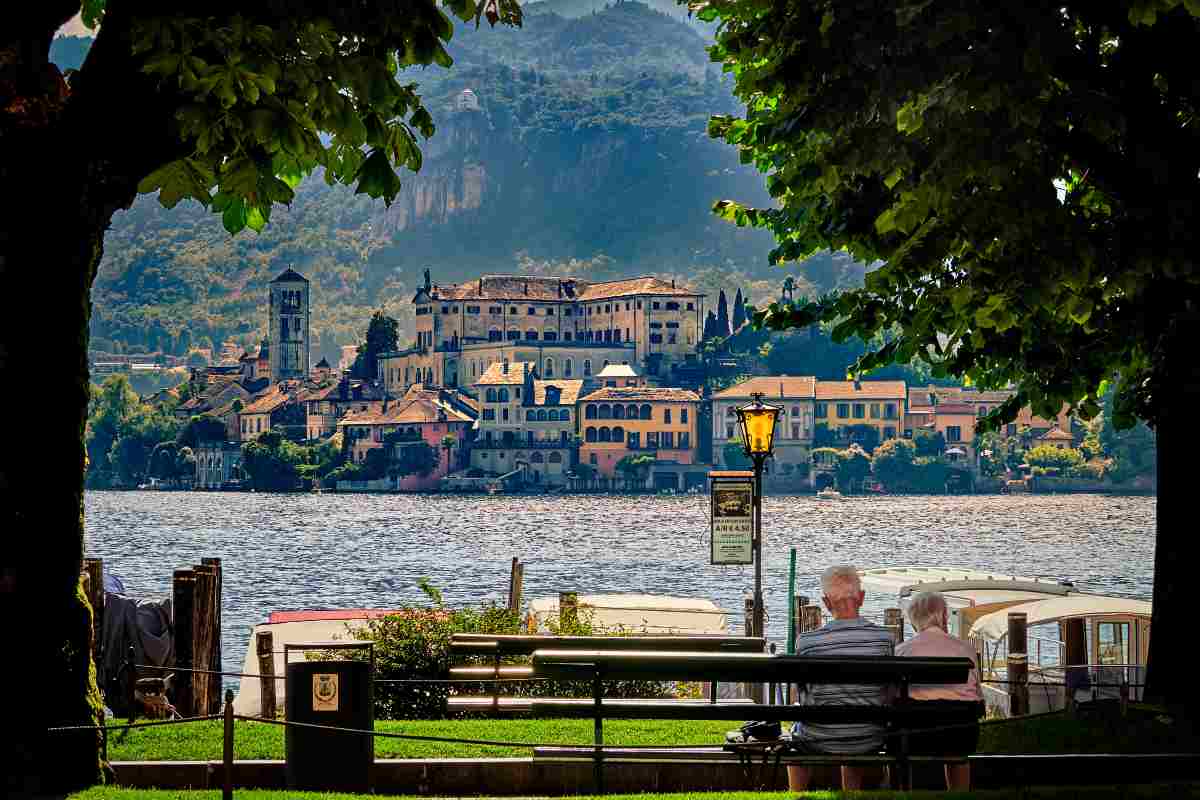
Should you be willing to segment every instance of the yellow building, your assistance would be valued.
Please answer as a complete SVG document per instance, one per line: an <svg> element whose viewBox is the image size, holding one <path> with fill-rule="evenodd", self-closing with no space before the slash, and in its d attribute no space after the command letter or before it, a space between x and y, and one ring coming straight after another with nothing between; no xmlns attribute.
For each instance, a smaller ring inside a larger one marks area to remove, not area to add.
<svg viewBox="0 0 1200 800"><path fill-rule="evenodd" d="M681 388L605 387L580 398L577 416L581 438L580 461L595 468L600 476L607 478L617 477L616 466L625 456L647 454L655 456L658 461L679 464L694 464L698 442L698 414L700 398L695 392Z"/></svg>
<svg viewBox="0 0 1200 800"><path fill-rule="evenodd" d="M870 380L854 381L834 381L818 380L815 389L813 416L816 430L816 439L820 441L822 425L832 433L836 442L850 441L854 437L845 429L864 425L873 427L878 431L880 441L899 437L902 433L908 397L905 381Z"/></svg>

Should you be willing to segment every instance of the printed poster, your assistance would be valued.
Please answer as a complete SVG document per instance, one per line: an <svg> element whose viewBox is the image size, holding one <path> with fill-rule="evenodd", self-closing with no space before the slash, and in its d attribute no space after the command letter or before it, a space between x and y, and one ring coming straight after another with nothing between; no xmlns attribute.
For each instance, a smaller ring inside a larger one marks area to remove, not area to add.
<svg viewBox="0 0 1200 800"><path fill-rule="evenodd" d="M722 482L714 481L712 491L711 548L711 563L717 565L745 565L753 563L753 485L751 481Z"/></svg>

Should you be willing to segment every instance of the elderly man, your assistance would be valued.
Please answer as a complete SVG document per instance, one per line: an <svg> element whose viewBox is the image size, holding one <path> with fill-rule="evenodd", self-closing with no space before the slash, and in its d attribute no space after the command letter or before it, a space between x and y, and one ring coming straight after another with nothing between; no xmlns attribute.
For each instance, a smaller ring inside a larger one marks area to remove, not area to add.
<svg viewBox="0 0 1200 800"><path fill-rule="evenodd" d="M962 715L956 719L940 719L938 725L961 723L964 727L932 732L910 737L910 751L915 754L940 755L969 755L977 749L979 733L978 721L985 711L977 667L971 670L966 683L949 685L914 685L908 694L913 702L948 704L950 710ZM907 615L917 635L896 647L896 655L919 657L965 657L975 661L977 655L970 643L948 634L948 609L944 597L938 592L923 591L912 595L907 610ZM945 776L948 790L970 790L970 766L963 764L945 764Z"/></svg>
<svg viewBox="0 0 1200 800"><path fill-rule="evenodd" d="M857 570L848 564L829 567L822 575L823 603L834 618L820 629L801 634L797 640L795 653L802 656L892 656L893 640L889 631L862 618L859 614L865 596ZM883 744L884 728L878 724L815 724L798 722L793 725L792 740L797 750L814 754L851 755L879 752ZM815 684L804 688L802 703L806 705L885 705L888 701L888 688L883 686L847 684ZM812 771L801 766L788 766L789 788L794 791L807 790ZM842 766L841 770L842 790L861 789L864 772L861 767Z"/></svg>

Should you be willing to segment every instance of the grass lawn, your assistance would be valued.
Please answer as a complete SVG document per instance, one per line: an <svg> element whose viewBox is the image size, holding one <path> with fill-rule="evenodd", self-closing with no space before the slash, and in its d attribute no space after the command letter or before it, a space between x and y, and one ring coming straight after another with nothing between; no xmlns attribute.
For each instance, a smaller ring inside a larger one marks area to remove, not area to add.
<svg viewBox="0 0 1200 800"><path fill-rule="evenodd" d="M602 798L573 797L569 800L793 800L797 798L810 798L814 800L831 800L835 798L860 798L864 800L1025 800L1154 800L1170 798L1200 798L1200 785L1189 784L1175 785L1162 784L1124 787L1039 787L1007 791L982 791L973 793L920 791L914 792L854 792L845 794L828 791L798 794L787 792L747 792L607 795ZM218 800L220 791L152 790L118 789L100 787L70 795L67 800ZM366 800L388 796L257 790L235 790L236 800Z"/></svg>
<svg viewBox="0 0 1200 800"><path fill-rule="evenodd" d="M1133 707L1123 719L1112 709L1102 713L1074 718L1059 714L1013 723L983 726L979 752L998 754L1031 753L1169 752L1200 752L1200 736L1183 720L1166 720L1152 710ZM439 737L564 744L589 744L593 741L591 720L468 719L443 721L377 721L376 730ZM109 757L113 760L220 760L222 751L222 722L212 721L115 732L109 738ZM721 743L726 730L737 726L735 722L614 720L604 722L606 744L687 745ZM532 754L529 748L487 746L381 738L376 740L375 751L378 758L434 758L525 757ZM284 755L284 728L274 725L239 721L235 722L235 757L239 759L282 759Z"/></svg>

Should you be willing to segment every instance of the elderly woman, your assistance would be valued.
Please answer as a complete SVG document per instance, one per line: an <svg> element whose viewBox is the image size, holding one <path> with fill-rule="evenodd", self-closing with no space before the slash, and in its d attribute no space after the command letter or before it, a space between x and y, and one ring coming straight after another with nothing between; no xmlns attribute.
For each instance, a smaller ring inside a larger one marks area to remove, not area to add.
<svg viewBox="0 0 1200 800"><path fill-rule="evenodd" d="M927 684L911 686L909 695L912 701L926 703L952 703L963 712L962 723L974 723L972 727L930 732L910 737L911 752L934 755L969 755L977 750L979 733L978 720L985 713L977 666L971 670L966 684ZM948 609L944 598L940 593L927 591L913 594L907 609L907 615L917 635L895 647L896 656L929 657L967 657L975 661L976 653L969 643L948 633ZM970 764L945 764L946 787L951 790L970 790ZM946 720L938 724L954 723L958 720Z"/></svg>

